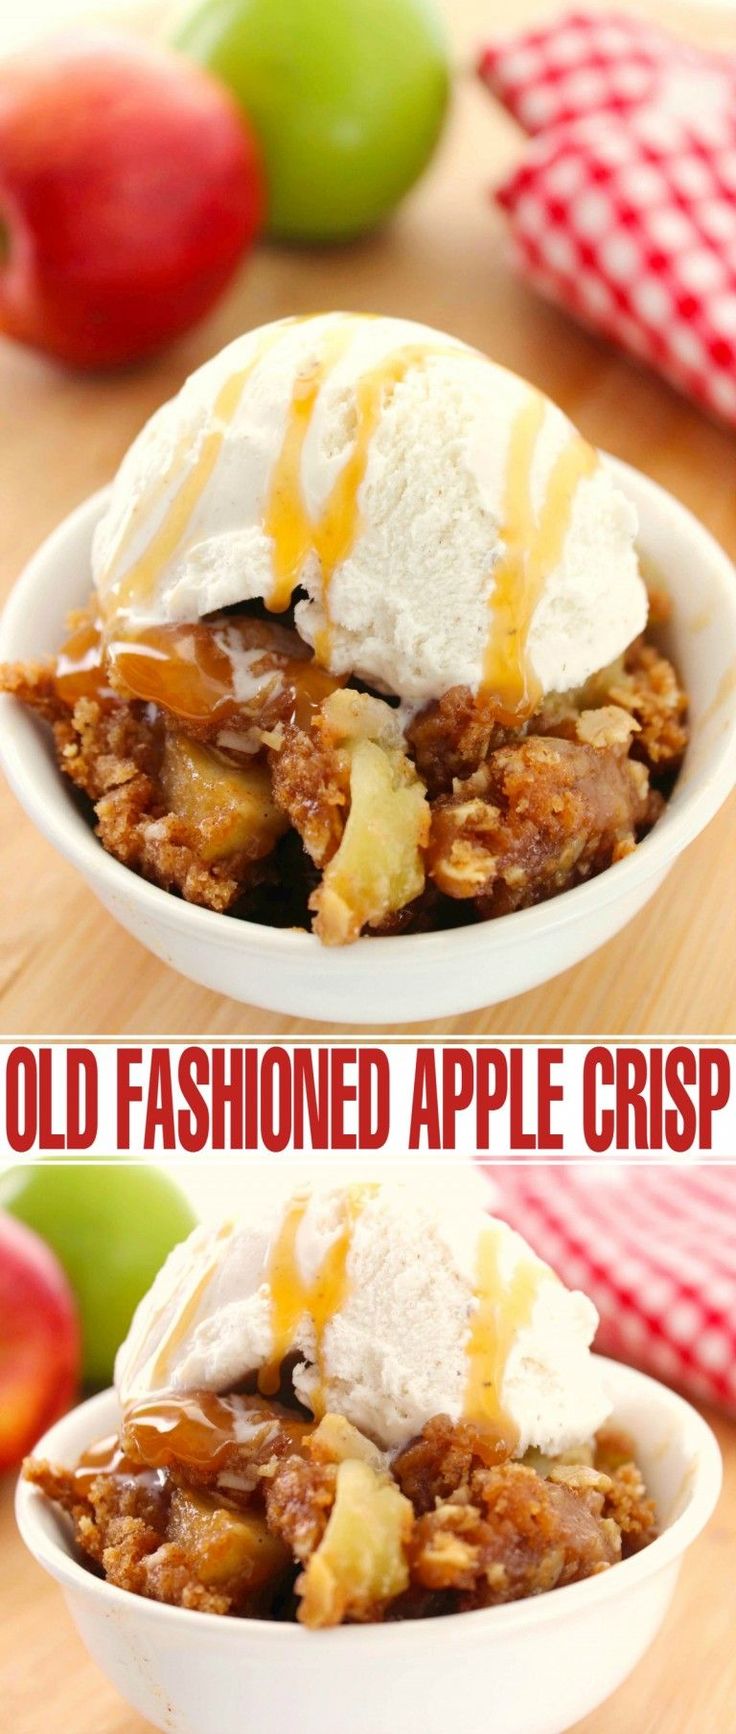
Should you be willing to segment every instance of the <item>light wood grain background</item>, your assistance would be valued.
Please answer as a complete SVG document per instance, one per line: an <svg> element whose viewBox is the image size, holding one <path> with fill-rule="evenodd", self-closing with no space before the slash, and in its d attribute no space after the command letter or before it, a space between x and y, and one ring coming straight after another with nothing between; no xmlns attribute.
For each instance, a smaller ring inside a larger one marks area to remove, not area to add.
<svg viewBox="0 0 736 1734"><path fill-rule="evenodd" d="M726 1478L722 1499L708 1530L687 1557L673 1607L661 1635L628 1682L602 1708L572 1730L570 1734L732 1734L736 1724L736 1581L733 1567L736 1550L736 1428L709 1416L716 1426L725 1458ZM126 1707L91 1662L77 1636L59 1590L26 1553L17 1534L12 1514L12 1486L0 1483L0 1723L11 1734L145 1734L150 1726ZM580 1669L595 1664L581 1652ZM421 1728L421 1706L416 1727Z"/></svg>
<svg viewBox="0 0 736 1734"><path fill-rule="evenodd" d="M530 7L524 0L444 0L460 75L452 122L433 167L390 228L351 248L304 251L263 247L209 320L153 366L110 379L78 379L9 344L0 344L0 597L40 540L78 501L110 477L127 445L149 413L177 388L187 373L242 329L285 314L339 306L412 316L450 329L538 383L565 407L589 438L646 470L682 497L736 555L735 438L547 306L517 283L506 264L502 221L491 205L487 188L519 152L520 137L471 76L472 51L487 30L549 9L548 0ZM0 793L0 867L3 889L0 923L0 1033L280 1033L327 1028L243 1007L187 982L150 956L98 907L74 872L39 836L4 787ZM450 1033L723 1033L736 1027L736 916L732 865L736 848L736 802L732 802L677 866L652 906L601 952L547 986L490 1010L442 1024ZM678 22L705 35L708 15L676 8ZM736 23L720 27L736 41Z"/></svg>

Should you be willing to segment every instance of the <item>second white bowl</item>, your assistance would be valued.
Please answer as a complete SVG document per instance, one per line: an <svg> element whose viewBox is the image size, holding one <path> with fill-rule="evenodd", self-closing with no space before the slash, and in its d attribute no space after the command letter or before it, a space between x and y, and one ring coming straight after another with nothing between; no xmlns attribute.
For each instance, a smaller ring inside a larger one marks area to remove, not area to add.
<svg viewBox="0 0 736 1734"><path fill-rule="evenodd" d="M650 1378L611 1361L603 1362L616 1420L634 1436L639 1459L661 1515L662 1533L648 1548L597 1577L504 1607L431 1619L312 1633L299 1626L194 1613L146 1601L100 1580L75 1557L68 1525L35 1487L19 1482L16 1509L23 1538L41 1565L62 1585L70 1610L90 1653L127 1702L156 1726L173 1734L280 1734L294 1726L303 1734L427 1734L562 1734L619 1686L653 1640L667 1610L684 1553L706 1523L718 1498L721 1470L718 1447L708 1426L686 1402ZM72 1465L91 1442L116 1428L119 1413L114 1392L105 1392L71 1413L40 1441L36 1454Z"/></svg>

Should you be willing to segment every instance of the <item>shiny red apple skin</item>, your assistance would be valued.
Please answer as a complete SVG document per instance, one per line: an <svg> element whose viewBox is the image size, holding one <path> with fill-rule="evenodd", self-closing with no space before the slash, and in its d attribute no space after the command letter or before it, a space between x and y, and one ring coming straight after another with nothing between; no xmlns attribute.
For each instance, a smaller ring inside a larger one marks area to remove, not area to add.
<svg viewBox="0 0 736 1734"><path fill-rule="evenodd" d="M81 1336L74 1297L61 1265L42 1239L24 1225L0 1213L0 1472L16 1467L46 1429L70 1407L77 1392L81 1359Z"/></svg>
<svg viewBox="0 0 736 1734"><path fill-rule="evenodd" d="M255 237L263 217L264 195L258 148L235 102L215 78L176 54L116 33L80 31L0 63L0 330L76 366L92 369L131 363L157 351L200 319L219 296Z"/></svg>

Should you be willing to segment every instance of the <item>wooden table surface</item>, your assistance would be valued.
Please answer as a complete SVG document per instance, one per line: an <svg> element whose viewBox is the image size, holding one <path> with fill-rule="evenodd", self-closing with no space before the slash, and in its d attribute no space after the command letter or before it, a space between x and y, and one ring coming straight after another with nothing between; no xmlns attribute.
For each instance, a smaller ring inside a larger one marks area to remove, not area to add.
<svg viewBox="0 0 736 1734"><path fill-rule="evenodd" d="M0 597L41 539L72 507L109 478L146 415L178 388L186 374L241 330L285 314L341 306L409 316L449 329L531 378L561 403L590 439L641 467L678 494L736 555L735 440L649 374L628 363L520 286L506 264L502 221L491 205L486 188L518 152L521 139L470 75L472 48L491 27L510 16L504 0L443 0L452 25L460 74L454 112L442 148L426 178L387 230L350 248L304 251L263 247L210 319L154 365L113 378L74 378L11 344L0 344ZM4 887L1 945L0 1033L284 1033L323 1027L240 1006L185 981L138 946L94 901L72 868L54 854L4 788L0 794L0 867ZM450 1032L539 1033L725 1033L736 1024L736 954L736 900L732 897L736 804L734 800L680 862L654 904L602 951L559 979L512 1002L443 1024ZM543 11L550 0L517 0L513 17Z"/></svg>
<svg viewBox="0 0 736 1734"><path fill-rule="evenodd" d="M731 1734L736 1725L736 1589L733 1566L736 1549L736 1427L709 1415L720 1438L726 1470L723 1498L705 1534L689 1555L664 1629L631 1678L607 1704L576 1727L572 1734L687 1734ZM0 1722L13 1734L143 1734L150 1726L128 1710L87 1656L63 1602L61 1591L26 1553L14 1527L10 1480L0 1484Z"/></svg>

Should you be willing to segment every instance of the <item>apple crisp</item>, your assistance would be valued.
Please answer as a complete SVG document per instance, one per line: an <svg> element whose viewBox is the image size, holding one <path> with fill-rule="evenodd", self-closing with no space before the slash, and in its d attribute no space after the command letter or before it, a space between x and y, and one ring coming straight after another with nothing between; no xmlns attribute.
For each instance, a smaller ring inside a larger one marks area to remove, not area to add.
<svg viewBox="0 0 736 1734"><path fill-rule="evenodd" d="M619 663L595 677L582 692L548 698L526 718L504 715L490 698L460 686L409 717L388 697L332 677L312 656L285 615L277 622L253 605L193 625L152 628L127 641L105 642L92 613L75 616L68 644L56 661L0 668L0 689L13 694L50 724L59 768L79 792L102 846L125 865L170 892L219 912L274 926L311 928L326 945L341 945L365 934L417 932L477 922L535 905L605 870L629 854L660 817L688 747L687 699L672 665L648 636L636 641Z"/></svg>
<svg viewBox="0 0 736 1734"><path fill-rule="evenodd" d="M327 1413L318 1424L289 1404L243 1394L192 1393L154 1398L127 1411L119 1434L92 1447L73 1471L30 1459L24 1476L71 1516L77 1549L88 1566L125 1591L181 1607L217 1614L302 1622L311 1628L432 1616L500 1605L599 1574L650 1543L657 1534L655 1513L629 1437L610 1426L602 1429L590 1446L551 1460L531 1451L523 1462L512 1460L498 1438L474 1424L437 1415L414 1441L390 1457L340 1416Z"/></svg>

